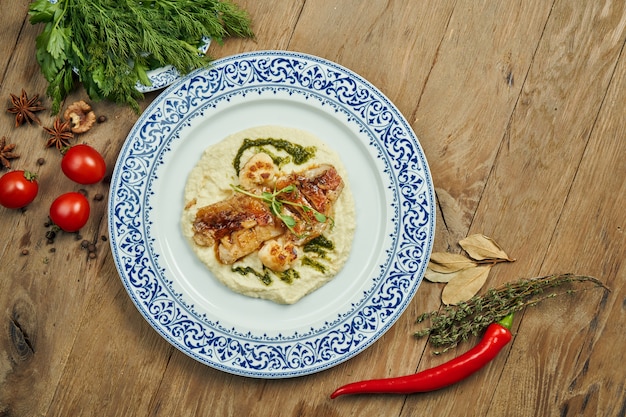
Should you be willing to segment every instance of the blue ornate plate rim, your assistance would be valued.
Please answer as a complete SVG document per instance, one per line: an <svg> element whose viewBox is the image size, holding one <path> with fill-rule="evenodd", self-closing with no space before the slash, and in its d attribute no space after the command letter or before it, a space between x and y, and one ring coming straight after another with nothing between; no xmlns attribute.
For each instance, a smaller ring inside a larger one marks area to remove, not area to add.
<svg viewBox="0 0 626 417"><path fill-rule="evenodd" d="M217 60L208 68L197 70L179 79L156 98L140 117L123 145L112 176L108 207L110 243L117 270L130 297L142 315L158 333L179 350L202 363L229 373L256 378L285 378L305 375L325 370L353 357L378 340L404 312L420 285L432 248L435 224L434 190L427 162L418 139L401 113L377 88L355 73L333 62L307 54L284 51L260 51L241 54ZM379 275L371 278L371 285L356 302L352 300L337 314L324 320L322 325L307 330L270 336L221 325L220 317L210 317L196 310L176 288L156 246L151 201L158 189L154 186L159 168L184 131L225 102L267 93L277 95L286 92L286 98L303 94L316 100L322 100L360 126L364 136L384 163L380 173L392 198L389 222L393 230L385 239L384 261L378 267Z"/></svg>

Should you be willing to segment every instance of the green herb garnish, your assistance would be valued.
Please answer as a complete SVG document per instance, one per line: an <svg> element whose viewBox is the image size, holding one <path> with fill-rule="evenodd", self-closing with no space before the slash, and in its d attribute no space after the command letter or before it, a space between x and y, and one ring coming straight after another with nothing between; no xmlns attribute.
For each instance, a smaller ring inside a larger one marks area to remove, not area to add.
<svg viewBox="0 0 626 417"><path fill-rule="evenodd" d="M253 37L248 14L228 0L59 0L54 4L47 0L36 0L29 6L30 24L44 23L45 27L36 40L36 56L44 76L49 83L47 94L53 99L52 112L57 113L63 100L74 87L74 70L76 70L90 98L94 100L107 99L129 105L138 112L139 108L137 101L144 95L135 88L137 82L150 86L147 71L172 64L182 75L207 65L211 58L199 53L198 48L204 36L220 43L226 36Z"/></svg>
<svg viewBox="0 0 626 417"><path fill-rule="evenodd" d="M296 221L294 217L283 212L283 206L288 205L300 208L306 213L312 213L318 222L323 223L328 220L327 216L311 207L298 203L286 200L280 199L279 196L284 193L290 193L298 190L295 185L291 184L279 190L274 190L274 192L264 192L259 195L257 194L251 193L235 185L230 185L235 191L263 201L267 203L272 213L281 220L292 233L297 236L297 232L293 229L296 225Z"/></svg>

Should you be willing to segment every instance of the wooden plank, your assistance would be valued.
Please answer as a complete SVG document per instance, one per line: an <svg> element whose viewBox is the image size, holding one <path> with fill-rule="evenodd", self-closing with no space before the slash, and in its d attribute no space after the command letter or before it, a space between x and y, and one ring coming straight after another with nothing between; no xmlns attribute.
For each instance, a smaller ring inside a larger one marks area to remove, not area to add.
<svg viewBox="0 0 626 417"><path fill-rule="evenodd" d="M255 39L227 39L222 46L212 42L209 52L210 57L218 58L233 55L238 53L259 50L283 50L288 49L290 39L306 0L301 0L285 2L275 2L268 4L246 0L237 0L237 4L247 11L252 20L252 28L255 34Z"/></svg>
<svg viewBox="0 0 626 417"><path fill-rule="evenodd" d="M90 298L73 341L72 347L55 390L47 415L69 416L74 415L122 415L126 416L147 415L150 409L174 348L158 335L136 309L117 275L110 252L106 251L99 276L103 281L91 283L93 290L88 294Z"/></svg>
<svg viewBox="0 0 626 417"><path fill-rule="evenodd" d="M620 58L616 71L611 76L608 92L602 100L600 111L589 132L590 136L571 188L569 192L541 269L541 274L570 270L597 276L611 288L611 293L595 290L545 304L526 312L493 404L493 415L531 414L542 415L623 415L626 411L626 387L624 381L625 374L626 352L618 346L626 346L626 334L622 326L626 291L626 241L624 208L626 204L626 140L626 116L623 110L626 103L626 58L624 54L624 28L626 16L622 5L615 1L613 12L604 14L605 39L613 39ZM505 401L504 389L508 384L520 386L514 403ZM541 385L548 385L551 389L537 390ZM608 62L614 61L604 54ZM536 347L541 346L538 354Z"/></svg>
<svg viewBox="0 0 626 417"><path fill-rule="evenodd" d="M430 164L443 216L438 218L436 250L458 251L457 242L467 235L498 152L502 137L530 66L543 28L550 13L550 5L544 2L496 4L492 2L457 2L434 61L426 84L411 117L415 129L420 136ZM472 413L481 416L485 409L476 388L483 381L474 376L467 381L454 387L435 393L408 397L401 415L412 415L418 408L422 414L453 415L466 415L468 404L464 401L455 402L455 398L473 397ZM428 348L419 365L419 370L429 368L451 359L476 341L472 342L439 356L433 356ZM440 285L424 283L419 292L442 293ZM510 39L523 40L510 43Z"/></svg>
<svg viewBox="0 0 626 417"><path fill-rule="evenodd" d="M530 71L498 151L498 156L471 229L484 232L494 237L504 236L499 243L511 249L518 261L508 269L514 272L539 273L543 259L542 254L549 243L573 179L577 171L616 65L626 33L622 21L624 17L621 2L609 2L585 2L584 13L568 14L569 6L562 3L555 4ZM524 183L509 186L511 177L528 178Z"/></svg>
<svg viewBox="0 0 626 417"><path fill-rule="evenodd" d="M554 233L582 158L624 42L624 10L621 2L584 2L584 12L570 13L568 2L558 2L553 7L538 48L501 144L490 151L497 151L497 160L486 165L491 171L469 231L493 236L518 261L494 269L489 280L490 287L522 277L535 276L551 272L561 272L564 264L549 264L545 258L546 251L554 244ZM558 335L564 339L558 345L539 324L521 327L514 345L516 351L508 360L505 354L500 356L484 371L462 384L427 398L409 398L406 409L419 405L431 411L443 410L451 415L462 414L467 406L459 399L468 397L470 390L475 390L473 411L478 415L557 415L556 397L569 389L559 370L567 367L572 355L567 343L580 327L579 321L569 329L559 329ZM577 314L593 318L597 303L596 297L588 306L578 304ZM467 154L474 150L472 141L467 139L463 141ZM526 315L518 313L518 320L526 324ZM552 352L561 352L564 356L557 360ZM571 253L566 246L561 246L559 252ZM518 340L523 340L523 347L517 352ZM511 181L511 178L524 178L526 181ZM575 272L589 272L588 266ZM527 384L520 385L520 376Z"/></svg>
<svg viewBox="0 0 626 417"><path fill-rule="evenodd" d="M70 359L75 342L81 343L78 333L83 320L91 298L98 295L105 284L99 280L106 276L119 280L111 267L107 243L101 240L101 236L107 236L105 215L108 186L107 181L89 186L81 186L72 182L63 175L60 168L61 155L56 149L43 147L48 137L40 126L51 126L55 116L47 110L38 113L42 125L24 125L14 129L13 116L3 111L1 120L2 132L17 146L15 150L21 157L13 161L12 168L30 170L38 175L40 194L24 211L0 208L4 244L0 248L0 257L3 261L0 300L3 330L0 337L0 414L15 415L46 415L55 396L64 395L64 387L58 386L66 365L77 359ZM22 88L32 97L38 93L45 107L50 107L50 101L45 94L47 84L34 57L35 38L43 27L25 22L11 55L5 77L0 88L0 97L8 97L10 93L19 94ZM80 239L76 234L58 233L53 243L47 243L45 223L48 219L48 209L54 198L64 192L80 190L87 193L91 207L91 216L87 226L80 231ZM131 110L118 107L109 103L94 103L94 109L98 115L106 115L112 123L96 126L77 140L91 144L102 153L111 171L123 139L137 116ZM80 244L83 239L96 243L100 257L91 260ZM68 98L69 102L80 99L90 100L79 90ZM108 258L109 274L99 275ZM74 388L83 390L83 380L79 380ZM26 2L22 2L22 13L26 19ZM27 250L29 255L21 255L21 250ZM99 193L104 199L93 199ZM106 367L105 362L99 361L101 367ZM37 162L40 158L45 161L42 165Z"/></svg>
<svg viewBox="0 0 626 417"><path fill-rule="evenodd" d="M436 8L425 2L392 2L377 0L365 2L354 0L339 2L328 0L307 1L289 48L320 56L338 63L357 73L372 83L391 99L403 114L409 119L414 110L431 70L432 64L436 59L439 45L446 32L447 27L455 2L451 1L437 2Z"/></svg>
<svg viewBox="0 0 626 417"><path fill-rule="evenodd" d="M4 7L3 14L2 25L0 25L0 38L3 42L0 42L0 85L2 85L6 74L6 70L9 62L13 58L13 53L17 43L17 40L23 27L27 22L26 16L30 2L27 0L16 0L11 2L11 7Z"/></svg>
<svg viewBox="0 0 626 417"><path fill-rule="evenodd" d="M70 317L80 310L81 303L70 304L63 302L68 299L80 300L85 291L86 280L80 281L71 273L73 268L86 267L85 260L80 258L68 269L69 277L51 276L49 272L75 255L66 253L52 254L44 236L48 202L37 199L24 211L2 209L2 221L5 244L0 248L0 257L3 261L2 273L3 278L0 282L0 301L3 331L0 337L0 379L3 388L0 392L0 410L12 414L33 415L44 414L55 389L60 373L72 344L77 323L65 317ZM45 80L40 76L38 64L32 59L34 40L38 30L26 23L19 27L15 23L24 21L13 16L13 40L20 34L19 40L11 45L12 49L3 82L0 88L0 97L6 98L12 93L19 95L22 88L32 97L38 93L43 96L45 89ZM22 156L12 161L12 169L28 169L40 175L40 185L47 187L49 183L43 172L48 172L55 165L37 166L36 159L47 155L43 149L43 138L41 128L37 125L14 128L14 117L3 110L1 119L2 135L6 135L10 143L16 143L15 152ZM26 5L21 1L19 10L25 19ZM64 329L63 333L48 331L58 326ZM23 249L30 251L28 256L19 256Z"/></svg>
<svg viewBox="0 0 626 417"><path fill-rule="evenodd" d="M422 94L416 94L410 119L423 144L432 171L442 215L437 228L437 249L459 251L457 242L467 234L514 107L517 101L525 78L551 7L550 2L538 1L518 3L458 1L436 56L429 68L429 76Z"/></svg>
<svg viewBox="0 0 626 417"><path fill-rule="evenodd" d="M532 63L541 32L550 13L550 5L544 2L496 4L492 2L457 2L422 94L416 104L411 120L423 143L432 171L442 215L438 220L436 250L458 251L457 242L468 233L481 199L505 131L523 85L523 81ZM487 411L491 390L485 381L494 378L506 357L495 360L494 371L487 370L456 386L434 393L408 397L401 415L413 415L416 409L426 415L466 415L470 406L472 415L482 415ZM427 350L420 363L419 369L426 369L451 359L472 344L476 340L435 358ZM424 283L419 292L441 292L441 286ZM472 397L472 404L454 399Z"/></svg>

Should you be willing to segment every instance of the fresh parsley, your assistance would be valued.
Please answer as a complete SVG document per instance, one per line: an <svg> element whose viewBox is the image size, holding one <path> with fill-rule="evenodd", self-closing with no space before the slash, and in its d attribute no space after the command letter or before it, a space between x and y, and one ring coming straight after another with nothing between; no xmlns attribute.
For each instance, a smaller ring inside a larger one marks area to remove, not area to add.
<svg viewBox="0 0 626 417"><path fill-rule="evenodd" d="M151 85L146 71L171 64L182 74L207 65L211 58L199 53L198 48L205 36L219 43L228 36L253 37L248 14L229 0L59 0L53 4L48 0L35 0L29 5L30 24L44 24L44 29L36 40L36 56L42 72L49 84L47 94L53 100L52 111L57 113L63 100L75 86L75 71L91 99L95 100L106 99L129 105L138 112L139 108L137 101L144 95L135 88L138 81L145 85Z"/></svg>

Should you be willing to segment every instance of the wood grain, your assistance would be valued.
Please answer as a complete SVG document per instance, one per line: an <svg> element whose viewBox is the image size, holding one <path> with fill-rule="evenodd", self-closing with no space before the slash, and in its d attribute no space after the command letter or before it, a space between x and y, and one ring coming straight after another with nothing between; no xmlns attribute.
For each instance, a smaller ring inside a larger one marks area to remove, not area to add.
<svg viewBox="0 0 626 417"><path fill-rule="evenodd" d="M73 184L59 171L60 154L44 147L46 137L39 125L14 127L11 114L0 114L0 136L7 136L21 157L11 162L14 168L34 170L40 177L41 194L25 211L0 208L0 408L0 416L343 416L549 416L622 416L626 414L626 332L626 214L626 112L626 5L616 0L497 2L481 1L331 0L270 1L237 0L252 16L256 38L210 45L210 54L216 58L246 51L282 49L319 55L345 66L377 86L399 108L414 129L427 156L437 191L438 215L435 250L460 251L457 240L473 232L492 236L517 262L494 267L486 285L492 286L519 278L568 271L596 276L610 286L610 293L596 289L554 299L516 315L513 341L488 367L459 384L436 392L409 396L327 397L338 385L360 379L407 374L442 363L470 347L474 339L445 354L435 357L425 340L414 340L415 318L422 312L439 308L442 284L423 283L405 313L383 337L358 356L329 370L314 375L282 380L262 380L229 375L201 364L177 350L154 331L133 305L117 274L108 241L106 206L108 181L87 187ZM19 0L3 11L0 50L0 101L8 104L9 93L40 94L47 107L46 85L34 56L34 39L42 28L28 24L28 0ZM125 138L139 116L131 110L106 102L93 102L94 110L108 119L77 139L101 150L111 172ZM47 209L59 193L81 189L89 195L93 215L79 236L61 233L50 243L46 237ZM97 257L92 260L81 246L82 239L97 244ZM51 126L55 116L46 111L40 113L42 125ZM80 87L67 100L89 99ZM140 108L144 109L159 93L148 93Z"/></svg>

